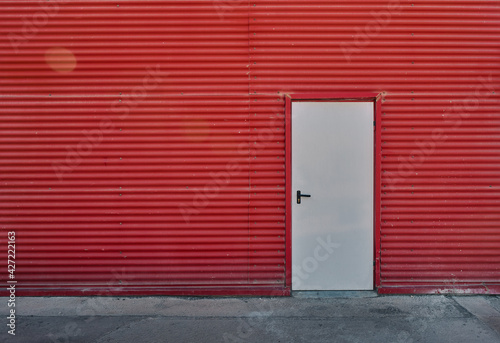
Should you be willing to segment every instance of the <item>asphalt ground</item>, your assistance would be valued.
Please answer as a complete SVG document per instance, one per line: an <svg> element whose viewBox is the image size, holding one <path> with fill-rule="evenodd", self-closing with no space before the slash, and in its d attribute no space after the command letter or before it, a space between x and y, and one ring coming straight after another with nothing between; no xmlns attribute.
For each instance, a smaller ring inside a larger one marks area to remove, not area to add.
<svg viewBox="0 0 500 343"><path fill-rule="evenodd" d="M304 293L289 297L198 297L194 298L180 297L17 297L13 332L7 298L0 298L0 312L4 322L0 334L0 342L44 343L49 342L67 343L74 342L96 343L113 342L127 343L152 342L311 342L372 342L389 343L500 342L500 296L460 296L440 295L404 296L377 296L374 292L358 293L330 294Z"/></svg>

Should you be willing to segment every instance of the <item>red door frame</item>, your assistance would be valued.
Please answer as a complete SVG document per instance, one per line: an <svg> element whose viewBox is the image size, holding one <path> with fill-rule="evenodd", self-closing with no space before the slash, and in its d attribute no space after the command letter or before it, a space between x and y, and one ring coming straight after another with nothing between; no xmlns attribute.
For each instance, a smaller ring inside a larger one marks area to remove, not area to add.
<svg viewBox="0 0 500 343"><path fill-rule="evenodd" d="M381 96L379 93L359 92L350 92L348 93L315 93L287 94L286 98L285 115L285 150L286 162L285 166L286 188L286 215L285 219L286 225L286 246L285 251L286 273L285 284L287 291L291 291L292 280L291 259L291 234L292 230L291 215L292 188L291 181L291 161L292 157L291 146L291 106L293 101L364 101L373 102L374 108L374 216L374 289L380 288L380 249L381 245L380 241L381 205Z"/></svg>

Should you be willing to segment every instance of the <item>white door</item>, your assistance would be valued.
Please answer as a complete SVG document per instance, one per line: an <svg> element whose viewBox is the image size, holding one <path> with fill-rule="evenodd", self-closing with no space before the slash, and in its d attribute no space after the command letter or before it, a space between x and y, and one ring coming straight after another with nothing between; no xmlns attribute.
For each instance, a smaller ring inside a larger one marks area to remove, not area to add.
<svg viewBox="0 0 500 343"><path fill-rule="evenodd" d="M373 290L373 242L374 221L373 217L374 141L374 115L373 102L292 101L291 117L292 189L292 290Z"/></svg>

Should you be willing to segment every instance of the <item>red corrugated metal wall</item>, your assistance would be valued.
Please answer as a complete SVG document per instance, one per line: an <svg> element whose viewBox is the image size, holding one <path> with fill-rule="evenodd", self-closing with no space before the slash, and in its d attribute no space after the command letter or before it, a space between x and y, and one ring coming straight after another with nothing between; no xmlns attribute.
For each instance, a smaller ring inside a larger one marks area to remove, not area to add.
<svg viewBox="0 0 500 343"><path fill-rule="evenodd" d="M284 93L367 91L382 93L382 201L380 290L384 292L499 291L500 279L500 6L498 1L433 0L277 1L213 1L10 1L0 1L0 159L1 249L6 253L6 232L16 230L18 288L51 294L130 292L138 294L188 292L198 287L206 293L259 292L283 291L285 285L284 238Z"/></svg>
<svg viewBox="0 0 500 343"><path fill-rule="evenodd" d="M6 231L15 230L17 239L17 279L19 289L47 290L53 294L131 291L138 294L169 291L189 293L191 288L202 287L208 292L229 292L245 287L249 293L284 286L284 166L283 121L273 125L273 135L258 136L282 109L282 100L249 99L248 4L228 8L209 1L150 1L40 2L2 1L0 13L1 175L1 208L2 248L5 253ZM35 31L24 34L24 26Z"/></svg>

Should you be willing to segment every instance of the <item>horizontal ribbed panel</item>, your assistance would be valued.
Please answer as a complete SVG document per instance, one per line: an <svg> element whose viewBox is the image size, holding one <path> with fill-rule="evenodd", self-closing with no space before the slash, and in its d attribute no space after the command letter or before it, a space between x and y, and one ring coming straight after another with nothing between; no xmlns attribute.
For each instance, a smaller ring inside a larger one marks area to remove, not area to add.
<svg viewBox="0 0 500 343"><path fill-rule="evenodd" d="M239 6L223 12L211 1L68 2L64 5L1 1L0 6L0 169L0 212L2 227L2 251L6 252L6 231L15 230L17 239L16 279L20 289L51 289L51 294L65 294L70 289L83 291L90 288L102 292L153 287L164 292L181 287L224 288L251 287L255 288L284 287L284 121L272 121L283 105L263 99L254 107L248 95L248 6ZM49 19L31 35L23 35L24 20L43 20L43 15ZM272 124L273 136L259 137Z"/></svg>
<svg viewBox="0 0 500 343"><path fill-rule="evenodd" d="M203 1L75 1L46 5L33 1L0 1L0 185L1 249L5 252L5 231L17 231L17 279L23 288L51 288L51 294L62 294L65 289L147 287L260 287L285 286L284 93L367 91L382 93L381 286L429 286L438 289L453 284L499 284L500 278L500 103L499 98L500 8L497 1L446 0L398 1L362 0L348 1Z"/></svg>
<svg viewBox="0 0 500 343"><path fill-rule="evenodd" d="M262 1L251 7L250 33L251 70L250 93L313 93L362 91L382 93L382 112L381 279L381 287L413 286L445 289L458 284L498 284L500 280L500 100L498 96L500 67L500 4L496 1L292 1Z"/></svg>

